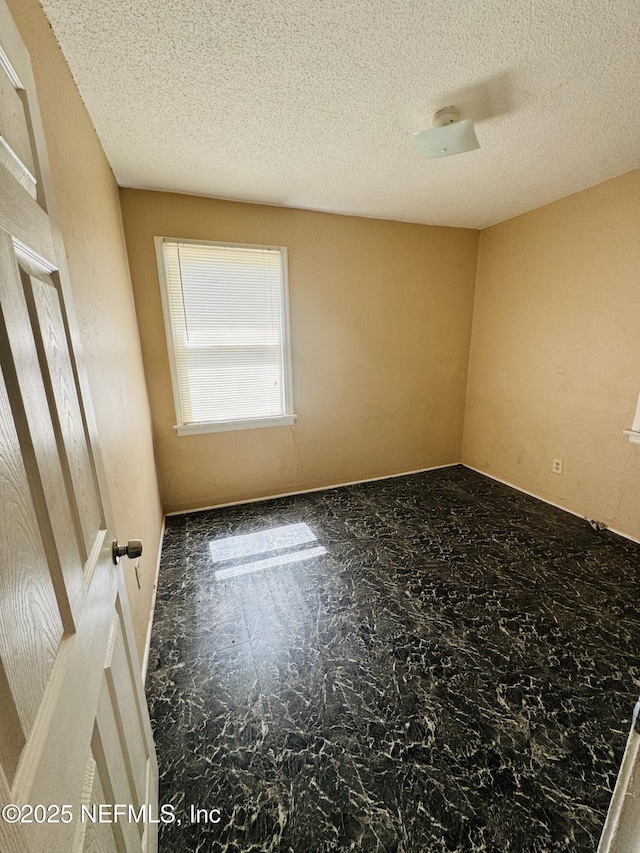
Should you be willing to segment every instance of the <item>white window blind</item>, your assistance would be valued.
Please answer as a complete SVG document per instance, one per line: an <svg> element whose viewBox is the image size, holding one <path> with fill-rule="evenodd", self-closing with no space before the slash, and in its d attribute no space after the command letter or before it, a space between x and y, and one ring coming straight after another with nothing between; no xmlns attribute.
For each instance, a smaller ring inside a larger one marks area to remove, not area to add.
<svg viewBox="0 0 640 853"><path fill-rule="evenodd" d="M157 238L164 289L163 301L173 359L172 368L178 420L177 428L209 424L227 428L269 425L276 419L292 422L288 333L286 250L282 247L257 247Z"/></svg>

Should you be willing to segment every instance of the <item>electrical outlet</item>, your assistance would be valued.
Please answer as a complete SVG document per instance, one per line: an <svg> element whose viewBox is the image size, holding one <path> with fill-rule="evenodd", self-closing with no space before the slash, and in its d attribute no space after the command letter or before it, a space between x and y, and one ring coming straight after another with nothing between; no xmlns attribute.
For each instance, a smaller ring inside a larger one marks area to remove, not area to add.
<svg viewBox="0 0 640 853"><path fill-rule="evenodd" d="M563 460L559 459L552 459L552 469L553 473L558 474L562 474L563 464Z"/></svg>

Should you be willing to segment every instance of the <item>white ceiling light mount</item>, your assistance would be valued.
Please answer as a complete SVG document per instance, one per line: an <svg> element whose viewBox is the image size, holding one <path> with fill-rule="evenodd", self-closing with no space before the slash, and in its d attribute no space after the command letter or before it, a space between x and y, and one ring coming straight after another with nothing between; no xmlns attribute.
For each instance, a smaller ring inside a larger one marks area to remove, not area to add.
<svg viewBox="0 0 640 853"><path fill-rule="evenodd" d="M480 148L475 132L473 121L469 119L460 120L460 113L457 108L450 106L438 110L433 117L433 127L427 130L415 132L409 134L416 147L423 157L430 159L462 153Z"/></svg>

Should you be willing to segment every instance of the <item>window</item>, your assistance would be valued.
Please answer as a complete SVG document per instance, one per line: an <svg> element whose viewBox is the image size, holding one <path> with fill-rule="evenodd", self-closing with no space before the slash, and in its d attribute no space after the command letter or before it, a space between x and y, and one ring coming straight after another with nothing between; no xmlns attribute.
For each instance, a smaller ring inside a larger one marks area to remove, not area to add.
<svg viewBox="0 0 640 853"><path fill-rule="evenodd" d="M293 415L288 321L287 248L216 243L156 237L156 246L176 408L178 433L182 434L292 424L297 416Z"/></svg>
<svg viewBox="0 0 640 853"><path fill-rule="evenodd" d="M623 430L624 434L628 436L630 442L640 444L640 398L639 396L631 430Z"/></svg>

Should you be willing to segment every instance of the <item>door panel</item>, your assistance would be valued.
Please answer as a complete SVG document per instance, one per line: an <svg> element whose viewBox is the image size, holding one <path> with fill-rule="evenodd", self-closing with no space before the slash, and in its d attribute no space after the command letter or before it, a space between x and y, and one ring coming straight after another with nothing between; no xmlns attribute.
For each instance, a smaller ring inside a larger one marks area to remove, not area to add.
<svg viewBox="0 0 640 853"><path fill-rule="evenodd" d="M121 610L117 602L116 615L112 624L112 636L110 640L110 650L105 667L105 680L109 695L109 700L117 725L119 740L129 787L129 794L126 800L139 809L146 801L146 779L149 756L148 748L144 734L144 722L141 718L139 706L132 688L133 682L131 676L132 662L126 648L121 621Z"/></svg>
<svg viewBox="0 0 640 853"><path fill-rule="evenodd" d="M80 532L83 545L81 552L84 561L94 546L96 531L103 528L104 524L100 506L99 496L82 416L63 319L58 291L51 277L44 275L38 278L31 276L26 284L28 296L33 300L34 314L32 321L36 329L37 342L43 354L42 370L48 380L49 392L49 405L56 423L56 433L62 442L59 451L70 477L69 492L75 516L80 524ZM78 506L82 506L82 514L78 510Z"/></svg>
<svg viewBox="0 0 640 853"><path fill-rule="evenodd" d="M23 102L15 88L6 75L0 75L0 160L29 193L35 198L37 194L34 159Z"/></svg>
<svg viewBox="0 0 640 853"><path fill-rule="evenodd" d="M0 164L0 227L12 236L20 244L28 248L39 258L50 258L54 257L53 242L47 214L35 199L31 197L4 164Z"/></svg>
<svg viewBox="0 0 640 853"><path fill-rule="evenodd" d="M117 853L118 849L112 825L104 823L97 823L86 822L78 826L78 832L74 841L73 853ZM107 801L102 786L95 761L92 754L90 755L85 776L85 784L82 802L84 806L92 810L98 808L100 804Z"/></svg>
<svg viewBox="0 0 640 853"><path fill-rule="evenodd" d="M23 281L13 243L8 234L0 231L0 353L2 357L2 368L7 388L12 419L19 438L21 453L38 524L38 528L47 556L50 577L55 590L61 617L66 630L71 631L74 626L71 606L81 608L85 593L81 585L81 563L77 548L69 501L61 500L60 487L63 476L33 333L23 287Z"/></svg>
<svg viewBox="0 0 640 853"><path fill-rule="evenodd" d="M0 444L3 448L0 463L0 535L3 546L2 570L0 576L0 651L5 679L10 688L11 703L16 711L23 737L30 732L52 670L55 657L64 632L36 514L32 501L4 381L0 381Z"/></svg>
<svg viewBox="0 0 640 853"><path fill-rule="evenodd" d="M0 0L0 343L0 567L0 807L15 803L30 822L0 820L0 850L10 853L64 853L86 851L156 851L156 825L147 819L157 815L157 766L121 567L112 561L111 544L115 536L87 386L78 357L78 336L72 309L63 245L56 227L43 136L28 57L4 1ZM130 805L133 812L93 823L90 806ZM38 804L65 806L72 820L49 823L42 815L57 816L55 811L28 812ZM82 821L82 804L89 810Z"/></svg>

